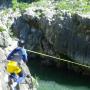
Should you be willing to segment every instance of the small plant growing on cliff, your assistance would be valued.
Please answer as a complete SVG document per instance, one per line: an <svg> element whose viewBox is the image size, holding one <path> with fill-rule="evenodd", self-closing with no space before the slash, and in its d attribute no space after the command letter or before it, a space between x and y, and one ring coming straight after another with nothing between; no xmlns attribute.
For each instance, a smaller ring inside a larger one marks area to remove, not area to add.
<svg viewBox="0 0 90 90"><path fill-rule="evenodd" d="M24 10L29 7L30 4L22 2L17 2L17 0L12 0L13 8L14 12L18 7L21 11Z"/></svg>
<svg viewBox="0 0 90 90"><path fill-rule="evenodd" d="M17 0L12 0L13 9L15 12L16 8L18 8L18 4Z"/></svg>
<svg viewBox="0 0 90 90"><path fill-rule="evenodd" d="M2 32L6 30L2 27L0 27L0 32Z"/></svg>
<svg viewBox="0 0 90 90"><path fill-rule="evenodd" d="M39 86L38 81L38 77L35 76L34 78L32 75L31 79L32 77L32 81L33 87L37 87L36 88Z"/></svg>
<svg viewBox="0 0 90 90"><path fill-rule="evenodd" d="M26 3L19 3L19 6L18 6L21 11L22 9L22 11L29 7L30 5Z"/></svg>

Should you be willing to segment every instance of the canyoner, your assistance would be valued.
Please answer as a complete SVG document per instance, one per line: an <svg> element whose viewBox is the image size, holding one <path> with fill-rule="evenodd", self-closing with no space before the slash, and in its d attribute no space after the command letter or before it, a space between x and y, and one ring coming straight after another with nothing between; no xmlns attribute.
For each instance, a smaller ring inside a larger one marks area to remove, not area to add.
<svg viewBox="0 0 90 90"><path fill-rule="evenodd" d="M23 71L21 67L19 67L18 63L14 61L8 61L8 63L6 65L6 71L7 73L5 78L7 85L7 90L21 90L20 87L21 84L29 85L28 86L27 90L32 90L32 88L33 88L31 75L26 73L26 72Z"/></svg>
<svg viewBox="0 0 90 90"><path fill-rule="evenodd" d="M18 43L17 47L11 51L7 57L7 60L13 60L19 63L20 64L27 63L28 59L27 57L27 53L25 49L24 48L25 43L24 40L19 40Z"/></svg>
<svg viewBox="0 0 90 90"><path fill-rule="evenodd" d="M6 78L5 76L6 80L7 86L9 90L23 90L19 87L26 85L25 87L27 87L27 89L25 90L32 90L33 88L33 86L32 77L28 68L26 64L28 60L27 55L26 49L24 49L25 42L24 41L20 39L17 44L18 44L17 47L12 50L7 57L7 59L5 61L8 63L5 65L6 69L5 72L6 70Z"/></svg>

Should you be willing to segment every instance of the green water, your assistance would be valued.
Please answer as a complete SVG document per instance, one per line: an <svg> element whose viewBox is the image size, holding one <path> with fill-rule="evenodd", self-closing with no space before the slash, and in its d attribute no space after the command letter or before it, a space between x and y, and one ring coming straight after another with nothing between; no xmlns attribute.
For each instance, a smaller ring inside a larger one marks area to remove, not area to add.
<svg viewBox="0 0 90 90"><path fill-rule="evenodd" d="M60 70L54 67L50 68L52 67L49 67L41 66L38 60L31 60L29 64L31 73L33 76L38 78L38 81L39 85L38 90L90 90L90 80L87 76L87 78L84 76L79 75L73 72L67 72L63 70L63 71Z"/></svg>

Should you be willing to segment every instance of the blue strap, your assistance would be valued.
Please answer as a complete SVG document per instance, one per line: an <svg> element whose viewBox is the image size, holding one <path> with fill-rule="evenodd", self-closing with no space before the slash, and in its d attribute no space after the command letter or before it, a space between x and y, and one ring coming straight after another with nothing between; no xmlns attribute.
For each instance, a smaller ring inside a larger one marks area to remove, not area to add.
<svg viewBox="0 0 90 90"><path fill-rule="evenodd" d="M15 75L10 75L10 79L11 78L15 79L15 82L17 80L17 76Z"/></svg>

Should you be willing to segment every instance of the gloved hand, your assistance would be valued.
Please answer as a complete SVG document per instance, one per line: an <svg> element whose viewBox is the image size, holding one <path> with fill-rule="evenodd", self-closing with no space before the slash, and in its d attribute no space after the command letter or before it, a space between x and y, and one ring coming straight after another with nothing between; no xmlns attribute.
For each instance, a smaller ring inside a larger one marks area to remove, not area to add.
<svg viewBox="0 0 90 90"><path fill-rule="evenodd" d="M14 90L15 86L16 88L17 82L14 82L11 86L13 90Z"/></svg>

